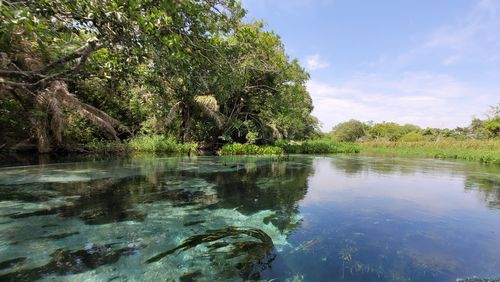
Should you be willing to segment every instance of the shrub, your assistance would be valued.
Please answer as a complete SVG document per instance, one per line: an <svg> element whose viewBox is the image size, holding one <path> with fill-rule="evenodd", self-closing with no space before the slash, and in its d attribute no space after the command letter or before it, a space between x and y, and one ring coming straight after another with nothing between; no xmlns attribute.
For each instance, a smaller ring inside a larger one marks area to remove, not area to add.
<svg viewBox="0 0 500 282"><path fill-rule="evenodd" d="M196 152L197 144L195 143L188 143L182 144L178 143L175 139L171 137L167 137L163 135L152 135L150 136L142 136L131 139L128 143L129 147L134 151L149 152L179 153L185 153Z"/></svg>
<svg viewBox="0 0 500 282"><path fill-rule="evenodd" d="M279 147L275 146L259 146L252 144L246 144L234 143L232 144L227 144L222 147L219 152L220 155L280 155L283 153L283 149Z"/></svg>
<svg viewBox="0 0 500 282"><path fill-rule="evenodd" d="M335 126L332 130L332 136L335 140L347 142L353 142L365 135L365 124L356 120L352 119L346 122L343 122Z"/></svg>
<svg viewBox="0 0 500 282"><path fill-rule="evenodd" d="M404 142L414 142L425 141L426 139L420 132L416 131L412 131L402 136L399 140L399 141Z"/></svg>
<svg viewBox="0 0 500 282"><path fill-rule="evenodd" d="M341 153L355 153L359 152L359 146L353 143L343 142L339 142L325 139L323 140L313 140L300 142L296 142L280 141L275 143L276 146L283 148L284 152L290 154L318 154Z"/></svg>

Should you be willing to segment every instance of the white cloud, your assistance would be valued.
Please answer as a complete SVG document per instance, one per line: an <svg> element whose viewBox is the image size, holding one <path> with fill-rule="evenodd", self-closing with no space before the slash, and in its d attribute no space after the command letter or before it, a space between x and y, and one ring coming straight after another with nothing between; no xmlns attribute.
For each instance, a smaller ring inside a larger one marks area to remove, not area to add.
<svg viewBox="0 0 500 282"><path fill-rule="evenodd" d="M380 122L385 121L394 121L400 123L410 123L425 127L447 127L466 126L470 121L473 115L483 112L493 103L496 96L493 92L484 90L478 96L478 90L467 86L450 76L440 74L424 73L406 73L398 77L389 78L371 74L358 76L357 78L335 85L312 80L307 85L308 90L313 98L315 108L313 112L322 122L324 131L329 131L337 123L351 119Z"/></svg>
<svg viewBox="0 0 500 282"><path fill-rule="evenodd" d="M319 54L315 54L313 55L307 56L305 59L306 69L313 71L315 70L327 68L330 66L328 62L323 61Z"/></svg>

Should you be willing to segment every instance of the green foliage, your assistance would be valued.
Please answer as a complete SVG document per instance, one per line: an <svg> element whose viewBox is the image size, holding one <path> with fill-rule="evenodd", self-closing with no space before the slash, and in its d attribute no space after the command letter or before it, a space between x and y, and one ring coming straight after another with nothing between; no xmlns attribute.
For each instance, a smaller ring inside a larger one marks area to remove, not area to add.
<svg viewBox="0 0 500 282"><path fill-rule="evenodd" d="M491 137L496 137L500 136L500 118L494 118L496 119L491 119L484 122L484 127L488 132Z"/></svg>
<svg viewBox="0 0 500 282"><path fill-rule="evenodd" d="M450 138L437 141L405 142L392 142L382 141L368 142L361 144L361 152L365 153L388 154L396 155L419 156L438 158L457 159L474 160L486 163L500 163L500 140L471 140L461 141Z"/></svg>
<svg viewBox="0 0 500 282"><path fill-rule="evenodd" d="M353 143L346 142L342 142L334 141L326 139L318 140L310 140L301 142L297 142L279 141L274 144L277 146L283 148L284 152L288 154L323 154L346 153L355 153L359 152L359 146Z"/></svg>
<svg viewBox="0 0 500 282"><path fill-rule="evenodd" d="M69 114L67 122L69 126L65 131L65 138L71 142L83 144L93 145L101 143L103 138L100 133L99 128L88 121L82 118L75 114ZM96 146L91 146L88 148L92 148Z"/></svg>
<svg viewBox="0 0 500 282"><path fill-rule="evenodd" d="M0 95L0 146L10 141L10 139L25 135L22 133L29 129L29 125L26 122L23 112L22 105L17 101L11 97L5 96Z"/></svg>
<svg viewBox="0 0 500 282"><path fill-rule="evenodd" d="M353 119L345 122L340 123L333 128L331 134L334 139L340 141L349 142L353 142L365 135L365 129L367 126L361 122Z"/></svg>
<svg viewBox="0 0 500 282"><path fill-rule="evenodd" d="M2 1L0 48L7 55L2 57L2 65L8 65L7 72L2 73L0 92L16 86L20 102L26 109L24 115L31 114L35 110L45 112L43 116L36 116L32 128L46 124L37 138L61 146L57 131L47 128L54 116L61 122L68 117L59 114L72 105L64 104L50 87L55 81L66 87L69 94L83 102L78 106L92 105L92 111L81 109L77 113L96 124L106 137L117 140L136 135L170 134L180 142L200 141L213 144L222 140L251 143L267 144L279 139L306 139L318 134L318 120L311 116L312 102L305 85L309 76L297 61L289 58L278 35L265 29L261 22L246 23L242 20L246 12L238 1L229 0L199 1L190 0L182 1L159 0L127 1L112 0L100 2L59 0L45 1L14 1ZM79 143L93 142L94 130L78 134L81 122L66 122L67 137ZM41 94L51 90L46 101L33 101L34 93Z"/></svg>
<svg viewBox="0 0 500 282"><path fill-rule="evenodd" d="M259 146L252 144L244 144L234 143L232 144L227 144L223 146L219 151L219 155L279 155L283 154L283 149L279 147L273 146Z"/></svg>
<svg viewBox="0 0 500 282"><path fill-rule="evenodd" d="M408 124L404 125L400 125L396 123L392 122L383 122L375 124L369 129L369 133L375 138L385 139L391 141L396 141L400 139L404 135L410 132L415 131L420 129L416 126Z"/></svg>
<svg viewBox="0 0 500 282"><path fill-rule="evenodd" d="M418 131L412 131L402 136L399 140L399 141L404 142L413 142L424 141L427 139Z"/></svg>
<svg viewBox="0 0 500 282"><path fill-rule="evenodd" d="M196 153L197 143L189 143L181 144L176 141L174 137L167 137L163 135L150 135L148 136L144 136L136 137L132 139L128 142L128 145L132 150L142 152L150 152L173 153Z"/></svg>

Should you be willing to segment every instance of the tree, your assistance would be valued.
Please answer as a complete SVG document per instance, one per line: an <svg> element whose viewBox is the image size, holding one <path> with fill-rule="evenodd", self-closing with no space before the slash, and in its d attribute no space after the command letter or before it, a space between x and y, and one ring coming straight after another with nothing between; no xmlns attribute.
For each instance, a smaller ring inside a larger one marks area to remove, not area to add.
<svg viewBox="0 0 500 282"><path fill-rule="evenodd" d="M332 128L331 134L333 138L340 141L344 141L353 142L365 135L365 129L367 126L363 123L357 120L352 119L341 123Z"/></svg>
<svg viewBox="0 0 500 282"><path fill-rule="evenodd" d="M272 32L264 31L262 23L243 23L244 11L238 1L230 0L177 1L165 0L120 1L116 0L29 0L2 2L0 47L4 50L0 72L0 100L14 108L21 104L25 116L29 117L40 152L48 152L52 146L61 146L74 130L62 130L75 125L75 114L89 120L101 129L99 136L113 140L119 140L138 134L176 134L181 142L194 140L211 143L227 140L243 141L268 142L281 138L299 139L314 135L317 130L317 120L311 116L312 101L305 87L308 75L296 60L289 59L278 36ZM10 103L13 98L17 105Z"/></svg>

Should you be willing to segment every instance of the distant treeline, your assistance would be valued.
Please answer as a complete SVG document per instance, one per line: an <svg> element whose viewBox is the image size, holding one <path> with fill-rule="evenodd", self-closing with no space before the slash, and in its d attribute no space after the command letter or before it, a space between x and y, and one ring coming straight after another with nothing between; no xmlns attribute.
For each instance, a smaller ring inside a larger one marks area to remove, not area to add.
<svg viewBox="0 0 500 282"><path fill-rule="evenodd" d="M500 137L500 103L492 107L485 119L473 118L469 126L465 127L457 127L453 129L443 128L422 128L418 126L410 124L401 125L394 122L384 122L380 123L364 122L353 119L339 124L334 127L329 134L334 140L351 142L360 141L371 141L375 140L382 141L399 141L404 142L435 141L444 138L450 138L458 140L465 140L472 139L476 140L493 139Z"/></svg>

